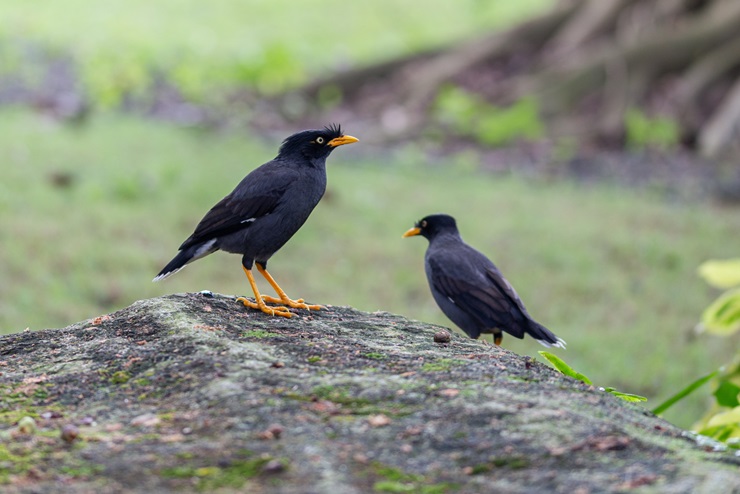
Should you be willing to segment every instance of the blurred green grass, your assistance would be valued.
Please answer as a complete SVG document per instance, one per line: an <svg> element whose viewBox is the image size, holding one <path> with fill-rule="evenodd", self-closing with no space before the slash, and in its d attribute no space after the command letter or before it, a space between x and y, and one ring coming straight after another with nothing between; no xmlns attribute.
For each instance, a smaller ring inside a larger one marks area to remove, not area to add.
<svg viewBox="0 0 740 494"><path fill-rule="evenodd" d="M191 98L216 98L223 89L244 85L269 93L280 91L332 70L414 52L489 29L509 25L551 4L553 0L520 0L516 2L501 0L458 0L454 2L418 0L375 0L371 2L339 2L335 0L312 0L301 2L273 0L221 0L213 3L191 0L105 0L64 0L53 2L0 2L0 61L6 70L23 71L22 63L29 58L29 41L54 53L71 54L80 67L83 79L94 100L104 106L115 106L124 93L142 93L160 73ZM28 77L38 76L38 71L29 70Z"/></svg>
<svg viewBox="0 0 740 494"><path fill-rule="evenodd" d="M533 316L569 342L561 357L596 383L647 396L654 405L695 377L729 359L733 349L713 337L690 338L690 330L715 294L696 276L696 268L704 259L737 256L740 214L699 202L675 203L654 194L604 185L583 186L474 172L469 156L432 161L413 145L397 151L364 148L362 143L338 150L328 159L329 191L305 226L270 262L271 271L290 295L323 304L350 305L369 311L385 310L449 326L430 296L423 271L424 239L401 239L401 234L423 215L444 211L457 217L464 239L490 256L519 291ZM0 191L0 273L0 329L5 333L30 328L58 327L124 307L138 299L171 293L207 289L226 294L250 294L237 256L219 253L200 260L161 284L150 283L153 276L170 259L204 213L254 167L275 156L279 141L264 143L247 134L211 133L107 114L94 116L86 127L63 126L27 111L0 111L0 135L5 156ZM667 417L685 426L704 409L700 397ZM522 354L537 355L538 343L506 337L505 347Z"/></svg>

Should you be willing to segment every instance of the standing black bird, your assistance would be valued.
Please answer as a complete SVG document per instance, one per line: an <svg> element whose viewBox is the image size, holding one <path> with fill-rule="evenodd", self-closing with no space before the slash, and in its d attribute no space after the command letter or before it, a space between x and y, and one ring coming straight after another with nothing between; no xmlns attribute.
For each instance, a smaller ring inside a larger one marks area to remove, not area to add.
<svg viewBox="0 0 740 494"><path fill-rule="evenodd" d="M306 305L302 299L291 300L266 270L268 260L300 229L324 194L327 183L325 161L335 147L358 142L357 138L342 133L340 126L331 126L320 130L306 130L290 136L282 143L277 157L252 171L237 185L235 189L212 208L199 223L194 232L179 248L179 252L152 281L158 281L173 274L192 262L219 250L242 255L242 265L254 294L256 303L242 297L236 299L246 306L273 315L291 317L288 307L315 310L321 309L319 305ZM261 296L251 271L253 263L278 294L279 298ZM285 305L269 308L265 302Z"/></svg>
<svg viewBox="0 0 740 494"><path fill-rule="evenodd" d="M515 290L491 261L481 253L464 242L459 233L454 218L444 214L426 216L405 233L403 237L422 235L430 242L425 255L425 270L433 297L445 315L467 333L469 337L476 339L483 333L492 333L495 344L500 345L504 331L520 339L527 333L546 347L556 347L565 348L565 341L559 338L546 328L532 319Z"/></svg>

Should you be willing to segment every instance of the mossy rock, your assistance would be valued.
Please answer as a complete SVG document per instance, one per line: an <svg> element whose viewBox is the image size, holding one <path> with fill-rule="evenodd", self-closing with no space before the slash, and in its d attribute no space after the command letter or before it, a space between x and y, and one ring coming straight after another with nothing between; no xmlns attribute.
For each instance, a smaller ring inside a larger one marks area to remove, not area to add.
<svg viewBox="0 0 740 494"><path fill-rule="evenodd" d="M727 451L716 451L644 409L562 375L543 364L456 334L448 344L433 343L436 327L387 313L365 313L349 308L331 306L317 312L298 311L292 319L272 317L250 310L223 295L181 294L137 302L123 310L61 329L19 333L0 337L0 492L252 492L303 493L422 492L619 492L637 488L647 492L731 492L740 490L740 458Z"/></svg>

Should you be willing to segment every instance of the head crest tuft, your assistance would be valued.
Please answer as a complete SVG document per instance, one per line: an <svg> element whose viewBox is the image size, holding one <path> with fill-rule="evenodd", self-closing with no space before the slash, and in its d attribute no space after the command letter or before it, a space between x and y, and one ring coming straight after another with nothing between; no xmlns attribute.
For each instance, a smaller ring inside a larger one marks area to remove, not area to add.
<svg viewBox="0 0 740 494"><path fill-rule="evenodd" d="M331 124L327 126L326 125L325 129L327 132L338 135L339 136L343 135L343 133L340 125L338 124Z"/></svg>

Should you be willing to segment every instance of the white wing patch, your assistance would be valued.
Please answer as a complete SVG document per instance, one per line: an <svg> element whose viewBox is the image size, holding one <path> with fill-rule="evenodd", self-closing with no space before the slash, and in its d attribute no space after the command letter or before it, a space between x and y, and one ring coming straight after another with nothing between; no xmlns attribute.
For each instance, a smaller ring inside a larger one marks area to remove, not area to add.
<svg viewBox="0 0 740 494"><path fill-rule="evenodd" d="M257 219L253 217L254 218L251 218L244 220L241 221L242 224L246 223L250 223L255 221Z"/></svg>
<svg viewBox="0 0 740 494"><path fill-rule="evenodd" d="M186 262L189 263L201 258L213 252L212 246L215 244L217 239L212 239L203 244L196 250L191 259Z"/></svg>

